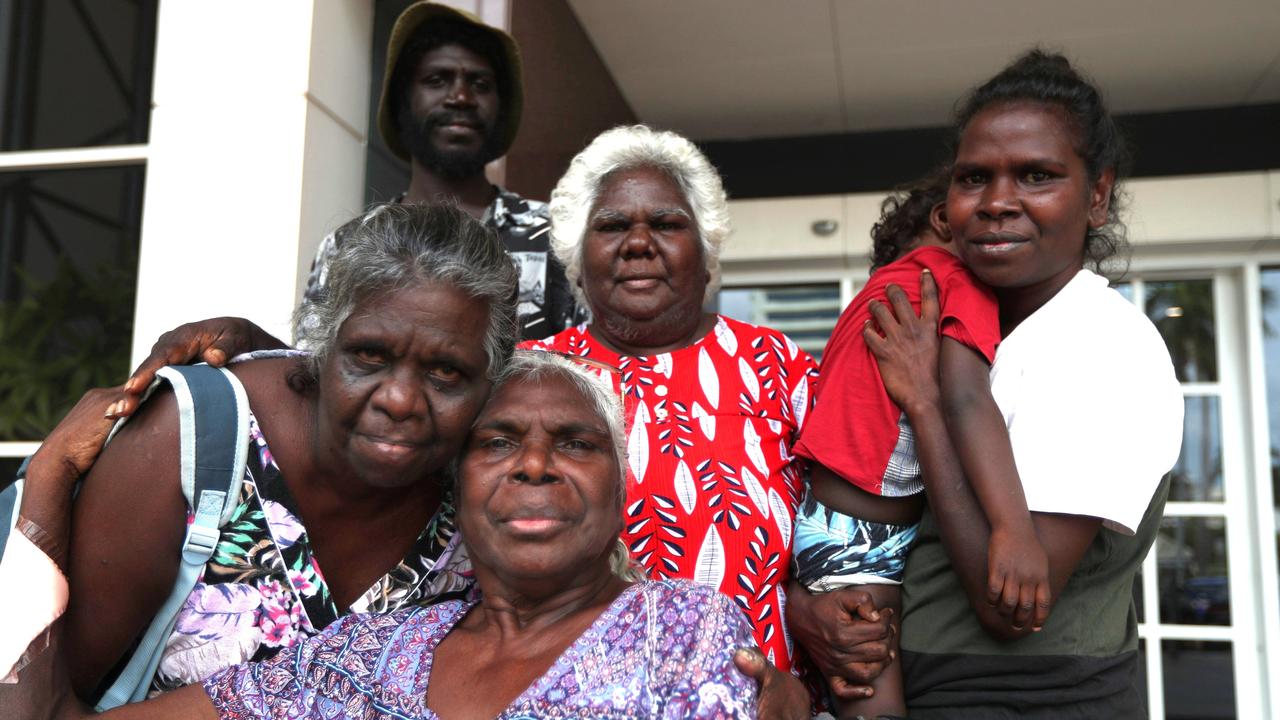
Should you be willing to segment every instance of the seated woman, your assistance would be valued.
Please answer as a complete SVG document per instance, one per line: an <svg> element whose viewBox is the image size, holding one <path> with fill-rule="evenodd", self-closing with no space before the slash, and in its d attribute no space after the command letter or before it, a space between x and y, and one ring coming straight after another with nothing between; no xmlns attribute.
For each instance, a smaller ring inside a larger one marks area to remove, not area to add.
<svg viewBox="0 0 1280 720"><path fill-rule="evenodd" d="M445 478L496 378L509 359L515 340L514 271L502 248L482 225L454 207L393 207L368 215L334 262L327 294L301 307L296 317L315 352L249 360L231 367L248 392L251 444L238 509L176 621L150 688L155 692L186 685L239 662L266 659L352 612L388 611L456 594L470 584L454 546L455 523ZM75 503L69 550L54 556L74 588L64 621L71 681L79 698L96 701L173 587L188 514L179 479L177 409L171 391L150 399L89 468ZM33 460L22 514L54 537L66 537L66 507L80 468L67 467L51 442Z"/></svg>
<svg viewBox="0 0 1280 720"><path fill-rule="evenodd" d="M640 582L618 537L622 527L624 437L620 405L609 387L564 358L544 353L521 353L511 362L477 421L460 466L457 491L459 527L475 570L479 600L459 599L377 615L354 615L343 618L318 635L263 663L249 663L218 672L204 682L111 712L117 718L396 717L621 717L708 718L755 717L755 683L733 669L733 649L751 640L748 621L729 599L705 586L679 581ZM82 711L66 702L45 717L78 717Z"/></svg>

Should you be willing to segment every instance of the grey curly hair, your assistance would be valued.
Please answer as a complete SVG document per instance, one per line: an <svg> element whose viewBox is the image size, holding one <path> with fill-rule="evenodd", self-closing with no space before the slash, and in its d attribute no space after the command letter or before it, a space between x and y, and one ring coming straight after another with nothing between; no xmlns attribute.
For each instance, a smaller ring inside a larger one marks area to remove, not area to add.
<svg viewBox="0 0 1280 720"><path fill-rule="evenodd" d="M395 204L381 206L353 220L337 232L344 238L328 269L327 281L320 292L300 305L293 315L294 333L299 347L310 351L310 370L314 378L335 349L339 329L356 307L375 296L431 281L448 283L489 307L489 319L483 342L488 359L487 377L494 380L501 375L513 352L517 336L516 305L517 273L510 259L492 231L460 209L450 204Z"/></svg>
<svg viewBox="0 0 1280 720"><path fill-rule="evenodd" d="M668 173L681 189L693 213L709 280L703 300L709 300L720 287L720 249L731 231L727 199L720 176L707 158L691 141L673 132L655 130L643 125L616 127L599 135L574 158L552 192L550 203L552 251L565 269L566 276L578 301L587 304L580 285L584 242L589 216L607 179L616 172L641 168L658 168Z"/></svg>
<svg viewBox="0 0 1280 720"><path fill-rule="evenodd" d="M621 513L626 493L626 435L622 404L608 379L589 367L552 352L521 350L515 352L501 376L495 382L493 393L509 382L520 380L540 381L547 378L560 377L571 383L584 403L605 423L616 464L617 488L617 509ZM644 579L644 570L633 561L625 544L619 538L610 555L611 571L623 579L632 582Z"/></svg>

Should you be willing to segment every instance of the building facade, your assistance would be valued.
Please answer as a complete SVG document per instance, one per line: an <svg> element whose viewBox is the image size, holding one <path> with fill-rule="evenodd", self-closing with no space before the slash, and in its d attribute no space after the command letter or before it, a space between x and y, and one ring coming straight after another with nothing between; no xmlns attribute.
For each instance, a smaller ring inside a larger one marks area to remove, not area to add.
<svg viewBox="0 0 1280 720"><path fill-rule="evenodd" d="M13 0L0 6L0 77L5 105L0 117L0 368L0 472L9 473L84 387L120 381L163 331L188 320L221 315L243 315L283 338L319 238L397 181L371 132L370 111L381 68L381 41L400 3L351 0L232 1L211 5L173 0ZM1151 716L1171 718L1280 718L1280 588L1277 576L1277 481L1280 464L1280 164L1242 171L1187 174L1169 171L1131 181L1128 217L1134 257L1118 287L1151 317L1171 347L1186 401L1186 431L1164 524L1135 588ZM781 329L817 355L838 315L866 277L869 232L888 187L795 196L782 187L732 202L736 232L725 252L721 312ZM570 155L595 131L583 124L571 139L538 136L542 154L516 152L490 174L536 197L556 174L541 166ZM460 0L454 3L499 26L512 27L515 0ZM512 30L526 47L556 47L543 35L522 38L518 22ZM573 33L543 18L529 33ZM1126 409L1116 407L1113 426L1099 432L1124 432ZM631 120L624 103L599 123Z"/></svg>

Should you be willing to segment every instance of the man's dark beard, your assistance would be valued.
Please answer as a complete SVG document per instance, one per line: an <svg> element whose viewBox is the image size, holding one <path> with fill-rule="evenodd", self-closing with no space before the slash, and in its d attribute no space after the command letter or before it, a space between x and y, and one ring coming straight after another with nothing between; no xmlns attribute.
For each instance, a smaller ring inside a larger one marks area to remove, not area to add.
<svg viewBox="0 0 1280 720"><path fill-rule="evenodd" d="M459 121L475 126L483 125L475 113L460 111L436 110L421 118L416 118L406 104L399 109L398 118L402 142L412 157L426 169L434 174L451 179L464 179L483 172L485 164L496 157L497 141L495 127L485 127L483 143L479 149L474 151L463 149L441 149L432 144L431 137L434 128Z"/></svg>

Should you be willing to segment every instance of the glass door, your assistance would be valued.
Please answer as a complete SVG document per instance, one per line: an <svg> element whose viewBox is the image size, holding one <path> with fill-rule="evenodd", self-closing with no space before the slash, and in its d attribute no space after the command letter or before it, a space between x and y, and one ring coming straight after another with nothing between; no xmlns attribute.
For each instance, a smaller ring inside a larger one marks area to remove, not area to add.
<svg viewBox="0 0 1280 720"><path fill-rule="evenodd" d="M1119 289L1153 321L1168 346L1185 399L1185 423L1181 454L1171 474L1170 494L1161 527L1135 586L1145 681L1151 718L1250 718L1266 711L1261 673L1264 649L1259 637L1252 489L1248 477L1247 399L1244 392L1246 359L1240 274L1232 269L1203 275L1138 277Z"/></svg>

